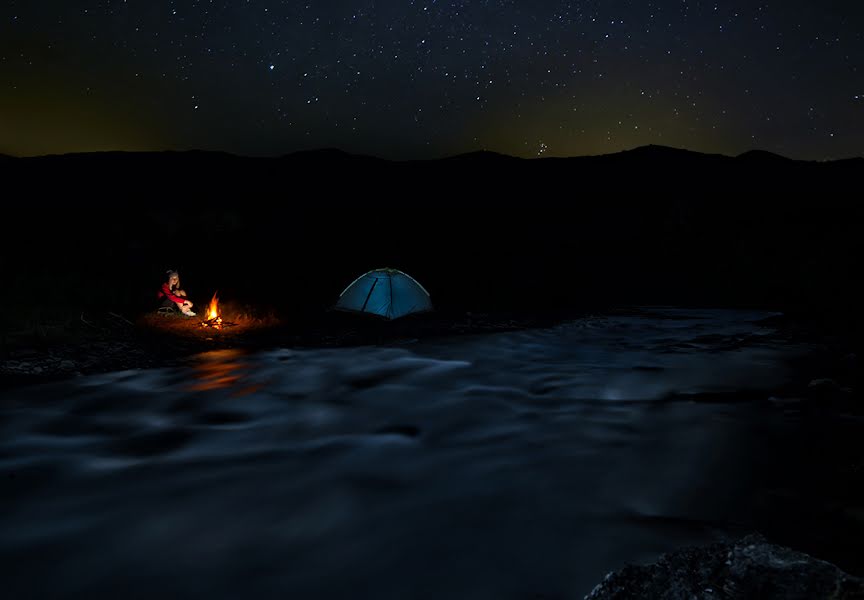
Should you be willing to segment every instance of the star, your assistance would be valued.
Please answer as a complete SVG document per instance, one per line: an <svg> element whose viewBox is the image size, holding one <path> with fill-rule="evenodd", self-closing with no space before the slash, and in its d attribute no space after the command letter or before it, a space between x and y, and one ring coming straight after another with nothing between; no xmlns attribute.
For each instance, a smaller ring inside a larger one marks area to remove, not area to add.
<svg viewBox="0 0 864 600"><path fill-rule="evenodd" d="M362 2L352 4L247 0L239 2L152 0L148 3L119 0L75 8L67 0L13 1L4 18L16 35L0 37L0 63L4 86L14 93L12 122L41 122L46 89L61 89L66 121L81 111L100 115L97 129L116 130L116 123L101 108L109 97L133 114L152 114L157 133L137 134L142 128L127 127L130 148L155 138L239 152L278 154L312 145L349 146L358 152L393 157L434 157L473 147L475 138L497 152L534 157L540 137L560 155L611 153L643 143L658 143L732 155L753 148L752 133L762 148L801 158L864 154L864 126L860 121L864 90L854 91L864 70L860 0L837 0L826 7L797 2L781 10L773 5L672 0L608 3L579 0L540 3L415 0L398 3ZM239 115L219 128L182 121L191 95L208 98L208 111ZM300 110L314 127L292 129L283 118ZM41 135L47 153L56 141L47 128Z"/></svg>

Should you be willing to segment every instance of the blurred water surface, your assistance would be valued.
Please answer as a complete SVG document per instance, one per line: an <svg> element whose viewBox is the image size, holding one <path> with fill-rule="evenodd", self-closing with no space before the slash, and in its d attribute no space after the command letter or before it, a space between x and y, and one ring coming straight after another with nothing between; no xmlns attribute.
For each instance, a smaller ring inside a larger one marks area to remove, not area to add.
<svg viewBox="0 0 864 600"><path fill-rule="evenodd" d="M394 346L295 351L287 349L251 354L224 349L190 358L189 367L113 373L5 392L0 408L0 569L6 598L313 598L438 599L580 598L609 571L632 561L643 562L685 543L705 542L733 532L748 517L757 485L785 444L796 445L795 416L782 414L762 400L790 376L784 361L808 349L779 344L757 323L767 312L651 309L640 315L585 319L549 329L400 343ZM738 401L693 402L686 396L713 394Z"/></svg>

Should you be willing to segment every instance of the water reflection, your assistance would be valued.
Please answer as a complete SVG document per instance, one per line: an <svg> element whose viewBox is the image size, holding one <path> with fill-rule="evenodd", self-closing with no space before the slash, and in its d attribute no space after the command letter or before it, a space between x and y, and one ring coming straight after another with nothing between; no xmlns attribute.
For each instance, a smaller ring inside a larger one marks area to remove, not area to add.
<svg viewBox="0 0 864 600"><path fill-rule="evenodd" d="M196 356L192 369L192 375L196 381L188 388L192 391L210 391L231 388L234 395L240 396L253 393L261 388L260 383L254 383L250 381L250 365L244 358L246 354L244 350L232 349L221 349L202 353Z"/></svg>

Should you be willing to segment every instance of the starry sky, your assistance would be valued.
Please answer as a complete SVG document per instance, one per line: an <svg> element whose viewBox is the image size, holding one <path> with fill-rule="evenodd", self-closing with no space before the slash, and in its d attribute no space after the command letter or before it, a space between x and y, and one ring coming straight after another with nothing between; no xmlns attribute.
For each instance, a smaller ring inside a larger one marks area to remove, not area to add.
<svg viewBox="0 0 864 600"><path fill-rule="evenodd" d="M0 153L22 155L107 150L208 149L251 155L278 155L298 150L329 147L390 158L429 158L481 149L528 157L608 153L652 143L731 155L757 148L796 158L825 159L864 155L864 0L574 0L320 0L315 3L283 0L5 0L0 5Z"/></svg>

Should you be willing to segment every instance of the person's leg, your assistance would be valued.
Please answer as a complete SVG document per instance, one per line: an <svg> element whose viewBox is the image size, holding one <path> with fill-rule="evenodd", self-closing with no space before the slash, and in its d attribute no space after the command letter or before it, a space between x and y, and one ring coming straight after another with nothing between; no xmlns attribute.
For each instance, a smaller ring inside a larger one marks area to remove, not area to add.
<svg viewBox="0 0 864 600"><path fill-rule="evenodd" d="M178 307L183 314L189 316L195 316L196 314L191 309L193 304L189 301L185 301L182 303L177 303Z"/></svg>

